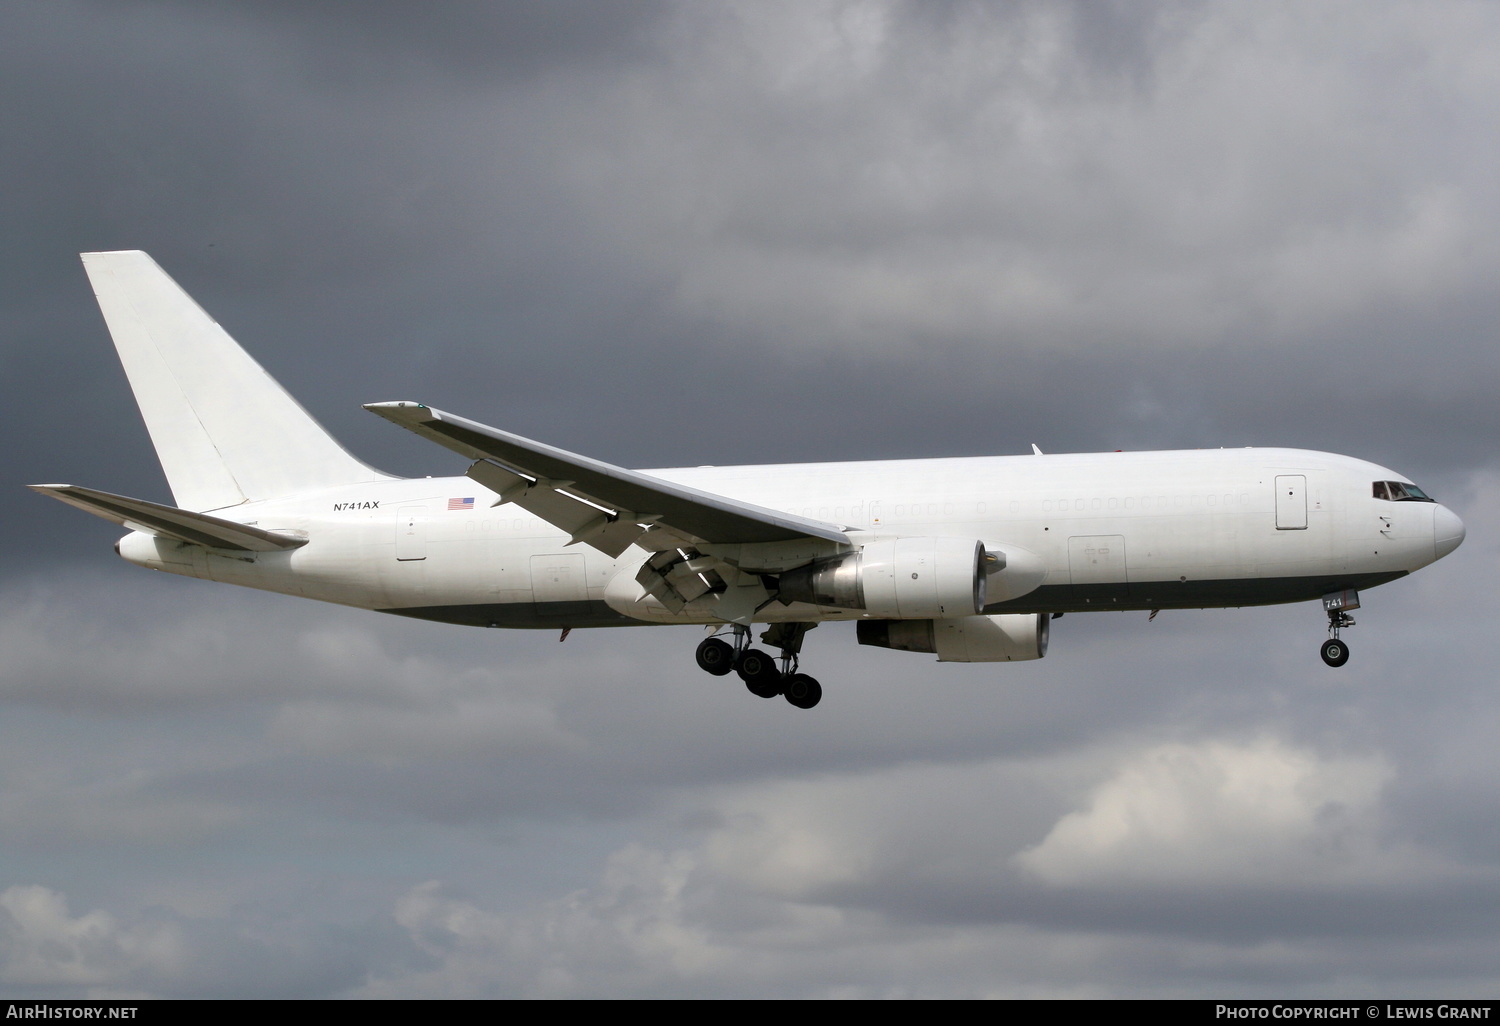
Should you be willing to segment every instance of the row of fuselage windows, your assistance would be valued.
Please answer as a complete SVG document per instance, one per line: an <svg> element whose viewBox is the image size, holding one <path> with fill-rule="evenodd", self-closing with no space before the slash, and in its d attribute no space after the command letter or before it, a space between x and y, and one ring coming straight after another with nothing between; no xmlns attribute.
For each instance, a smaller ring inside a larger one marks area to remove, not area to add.
<svg viewBox="0 0 1500 1026"><path fill-rule="evenodd" d="M1119 513L1143 511L1162 512L1245 506L1250 503L1249 493L1212 494L1042 499L1039 504L1042 513L1111 511ZM987 514L989 503L913 503L876 504L869 509L871 517L905 518ZM857 504L849 506L787 508L786 513L812 518L841 522L848 518L857 521L865 519L865 505ZM1011 514L1022 513L1022 502L1012 501L1009 505Z"/></svg>
<svg viewBox="0 0 1500 1026"><path fill-rule="evenodd" d="M1112 511L1119 512L1151 511L1164 512L1246 506L1250 501L1249 493L1163 496L1068 498L1044 499L1040 501L1041 512L1047 513ZM899 518L956 516L971 510L974 515L982 516L988 513L988 503L912 503L878 504L870 508L872 515ZM839 522L864 520L867 508L863 503L848 506L788 508L790 514ZM1390 501L1434 501L1412 483L1377 480L1372 487L1373 498ZM526 530L535 527L537 520L529 519L469 520L465 525L468 533L483 533ZM1011 514L1021 513L1021 503L1013 500L1009 505Z"/></svg>
<svg viewBox="0 0 1500 1026"><path fill-rule="evenodd" d="M1240 506L1247 506L1250 502L1249 493L1204 494L1187 495L1093 498L1088 500L1076 498L1071 499L1045 500L1041 503L1043 512L1071 512L1107 510L1121 512L1148 511L1159 512Z"/></svg>

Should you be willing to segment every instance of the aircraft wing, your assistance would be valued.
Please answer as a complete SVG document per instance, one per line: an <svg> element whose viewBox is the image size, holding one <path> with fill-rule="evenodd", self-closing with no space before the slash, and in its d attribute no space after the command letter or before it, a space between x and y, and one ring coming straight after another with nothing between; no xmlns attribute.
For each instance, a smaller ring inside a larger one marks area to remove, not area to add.
<svg viewBox="0 0 1500 1026"><path fill-rule="evenodd" d="M665 534L668 544L739 544L817 539L843 544L849 540L838 525L783 513L598 461L412 402L369 403L364 408L475 461L466 475L500 495L500 502L513 502L566 532L574 542L583 542L616 557L637 540L647 549L668 547L654 544L653 536Z"/></svg>
<svg viewBox="0 0 1500 1026"><path fill-rule="evenodd" d="M96 490L64 484L28 485L38 492L130 529L213 548L247 551L273 551L295 548L306 544L306 539L289 537L204 514Z"/></svg>

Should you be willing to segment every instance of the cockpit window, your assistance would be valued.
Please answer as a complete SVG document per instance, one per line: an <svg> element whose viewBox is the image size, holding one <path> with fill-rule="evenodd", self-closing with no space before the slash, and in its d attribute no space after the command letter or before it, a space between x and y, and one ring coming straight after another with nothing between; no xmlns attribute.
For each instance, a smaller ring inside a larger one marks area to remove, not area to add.
<svg viewBox="0 0 1500 1026"><path fill-rule="evenodd" d="M1390 481L1384 482L1378 481L1373 483L1373 496L1378 499L1393 501L1412 501L1435 502L1414 484Z"/></svg>

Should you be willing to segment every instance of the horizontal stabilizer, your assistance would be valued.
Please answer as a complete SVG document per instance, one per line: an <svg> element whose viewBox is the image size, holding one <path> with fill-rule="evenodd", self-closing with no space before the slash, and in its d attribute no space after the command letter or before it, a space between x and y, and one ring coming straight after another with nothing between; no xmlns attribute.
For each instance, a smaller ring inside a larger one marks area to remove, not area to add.
<svg viewBox="0 0 1500 1026"><path fill-rule="evenodd" d="M633 541L613 525L624 524L640 533L648 523L682 537L709 544L740 544L818 539L847 545L848 539L839 525L791 515L598 461L412 402L369 403L364 408L471 459L488 462L489 469L475 465L468 475L501 495L501 501L513 501L584 542L608 551L617 546L621 550ZM572 515L546 513L528 506L525 496L543 490L565 497L577 508Z"/></svg>
<svg viewBox="0 0 1500 1026"><path fill-rule="evenodd" d="M247 551L272 551L290 549L306 544L306 539L285 536L208 515L146 501L66 484L29 485L36 491L130 529L213 548Z"/></svg>

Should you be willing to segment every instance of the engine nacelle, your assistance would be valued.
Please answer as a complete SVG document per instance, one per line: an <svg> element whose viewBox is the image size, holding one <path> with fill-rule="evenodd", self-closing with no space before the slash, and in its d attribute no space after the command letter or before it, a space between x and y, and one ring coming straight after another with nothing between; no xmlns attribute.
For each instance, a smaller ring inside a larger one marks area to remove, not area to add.
<svg viewBox="0 0 1500 1026"><path fill-rule="evenodd" d="M964 617L981 611L986 603L987 577L986 551L982 542L953 538L918 538L881 539L861 546L858 551L818 561L779 576L778 594L781 601L864 610L876 616L898 619Z"/></svg>
<svg viewBox="0 0 1500 1026"><path fill-rule="evenodd" d="M908 651L935 653L940 661L967 662L1016 661L1039 659L1046 655L1050 636L1050 613L983 615L944 619L909 620L860 620L857 625L858 644Z"/></svg>

